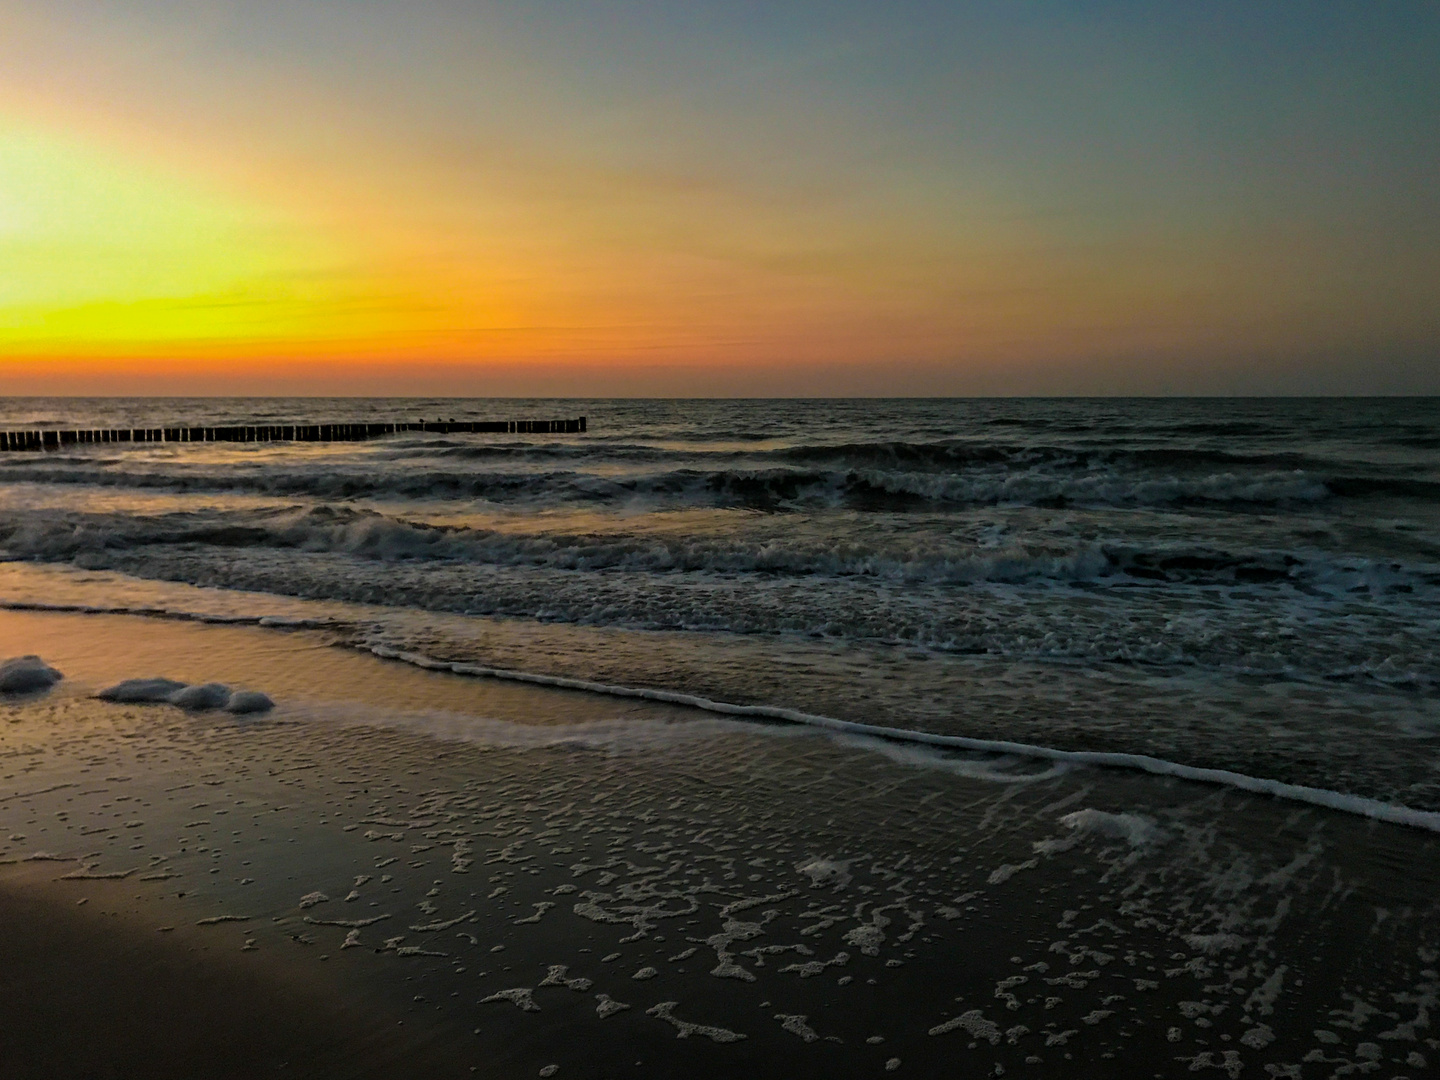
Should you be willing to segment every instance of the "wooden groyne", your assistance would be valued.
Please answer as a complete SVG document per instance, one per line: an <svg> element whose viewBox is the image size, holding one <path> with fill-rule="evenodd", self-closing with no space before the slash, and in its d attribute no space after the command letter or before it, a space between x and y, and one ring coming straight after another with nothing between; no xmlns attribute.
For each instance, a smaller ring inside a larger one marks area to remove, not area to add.
<svg viewBox="0 0 1440 1080"><path fill-rule="evenodd" d="M360 441L408 432L523 434L563 434L585 433L587 428L586 416L573 419L485 421L421 421L413 423L341 423L298 425L260 425L56 430L38 429L0 432L0 451L44 451L79 445L122 443L266 442L279 441L311 442Z"/></svg>

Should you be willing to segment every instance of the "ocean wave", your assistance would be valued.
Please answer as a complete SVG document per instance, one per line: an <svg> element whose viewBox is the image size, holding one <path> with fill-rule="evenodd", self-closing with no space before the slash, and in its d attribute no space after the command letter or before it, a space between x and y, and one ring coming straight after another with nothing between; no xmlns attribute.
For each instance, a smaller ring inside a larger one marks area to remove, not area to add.
<svg viewBox="0 0 1440 1080"><path fill-rule="evenodd" d="M363 645L364 652L429 670L481 678L494 678L618 697L628 697L683 706L727 716L796 724L846 736L858 736L931 749L1019 757L1071 766L1129 770L1219 786L1361 816L1398 825L1440 833L1440 813L1356 795L1239 773L1229 769L1210 769L1137 753L1114 753L1103 750L1069 750L999 739L982 739L861 723L777 706L745 706L676 691L600 683L587 680L442 660L382 645Z"/></svg>
<svg viewBox="0 0 1440 1080"><path fill-rule="evenodd" d="M850 721L788 708L765 705L740 705L675 691L614 685L578 679L433 659L426 655L372 644L364 649L385 659L398 660L425 669L475 677L495 678L620 697L636 698L685 706L721 715L801 725L844 736L860 736L939 751L955 751L1031 759L1063 765L1122 769L1215 785L1367 817L1386 822L1440 833L1440 812L1423 810L1359 795L1284 782L1223 769L1195 766L1143 754L1061 749L1018 742L942 734Z"/></svg>
<svg viewBox="0 0 1440 1080"><path fill-rule="evenodd" d="M773 511L828 508L896 512L999 506L1054 508L1182 508L1187 506L1244 509L1315 504L1353 489L1330 487L1324 477L1300 470L1234 471L1187 474L1130 472L1108 468L1059 470L1005 466L950 471L800 468L791 466L706 468L684 466L657 470L601 473L579 469L488 470L415 467L386 469L383 465L273 466L261 469L129 468L123 471L78 463L34 466L6 477L13 481L178 492L239 492L275 496L329 499L394 498L479 501L505 505L537 506L561 504L629 505L639 501L658 507L740 508ZM1432 486L1395 486L1392 492L1428 498Z"/></svg>
<svg viewBox="0 0 1440 1080"><path fill-rule="evenodd" d="M158 516L37 511L0 519L0 550L8 557L71 561L96 553L202 546L225 549L252 548L340 554L381 562L425 561L585 572L624 571L652 574L708 574L871 579L885 582L953 586L984 584L1281 585L1348 595L1429 592L1440 589L1440 568L1385 560L1339 557L1316 551L1231 550L1202 544L1141 544L1080 540L982 545L891 537L876 540L764 535L755 538L679 534L538 533L427 524L363 508L325 505L277 510L172 513Z"/></svg>
<svg viewBox="0 0 1440 1080"><path fill-rule="evenodd" d="M766 448L751 448L699 443L661 444L632 440L574 442L518 440L500 443L429 436L406 439L386 447L379 456L415 462L430 460L489 461L516 463L562 461L579 465L671 462L675 467L720 471L727 468L763 469L789 465L820 467L835 471L874 469L953 473L984 466L1004 466L1016 469L1053 468L1057 475L1106 469L1128 471L1141 476L1159 467L1187 474L1217 468L1315 472L1323 476L1358 464L1347 459L1273 448L1247 451L1170 443L1158 436L1135 445L1103 446L1039 442L1007 442L963 438L796 443Z"/></svg>
<svg viewBox="0 0 1440 1080"><path fill-rule="evenodd" d="M888 465L947 471L980 465L1004 465L1027 468L1049 464L1080 471L1108 468L1161 466L1189 471L1211 467L1254 467L1284 470L1308 469L1321 470L1333 467L1333 461L1301 453L1272 451L1247 453L1203 447L1163 446L1113 447L1073 446L1038 443L1008 443L967 440L943 440L930 442L890 441L831 444L803 444L752 455L804 463L835 463L851 465Z"/></svg>

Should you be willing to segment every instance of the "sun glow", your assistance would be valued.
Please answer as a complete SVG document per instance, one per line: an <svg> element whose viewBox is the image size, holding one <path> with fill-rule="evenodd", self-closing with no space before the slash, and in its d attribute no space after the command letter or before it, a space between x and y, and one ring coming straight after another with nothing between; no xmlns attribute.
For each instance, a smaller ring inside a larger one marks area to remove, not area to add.
<svg viewBox="0 0 1440 1080"><path fill-rule="evenodd" d="M10 355L86 356L179 351L205 353L244 342L247 348L356 340L421 332L441 321L437 304L372 268L353 246L290 213L185 177L168 174L75 139L16 126L0 127L0 320L0 346Z"/></svg>

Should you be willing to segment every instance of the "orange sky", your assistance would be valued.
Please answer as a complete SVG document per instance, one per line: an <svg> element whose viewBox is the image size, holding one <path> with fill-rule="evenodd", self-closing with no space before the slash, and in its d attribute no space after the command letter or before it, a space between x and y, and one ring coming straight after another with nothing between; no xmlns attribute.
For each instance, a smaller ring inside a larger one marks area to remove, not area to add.
<svg viewBox="0 0 1440 1080"><path fill-rule="evenodd" d="M683 17L657 8L483 7L463 14L428 0L405 10L322 2L184 7L56 2L39 11L0 0L0 393L224 393L767 394L1329 392L1437 391L1437 200L1417 133L1437 116L1434 66L1415 70L1438 26L1419 4L1391 25L1266 24L1289 78L1235 74L1258 28L1215 16L1219 42L1194 47L1193 27L1141 20L1123 5L1080 21L958 17L935 5L902 5L878 27L862 7ZM1343 31L1348 68L1325 68Z"/></svg>

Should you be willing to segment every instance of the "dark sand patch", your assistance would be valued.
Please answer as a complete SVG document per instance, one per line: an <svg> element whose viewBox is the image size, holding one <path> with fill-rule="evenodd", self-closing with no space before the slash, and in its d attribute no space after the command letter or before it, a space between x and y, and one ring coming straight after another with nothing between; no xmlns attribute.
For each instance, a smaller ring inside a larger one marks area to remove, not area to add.
<svg viewBox="0 0 1440 1080"><path fill-rule="evenodd" d="M398 1026L395 1017L333 978L264 959L258 951L242 953L184 925L163 929L154 924L155 898L136 894L129 883L87 881L78 902L72 881L54 883L54 873L31 863L21 872L10 866L0 876L0 1015L5 1016L0 1076L11 1078L143 1077L152 1078L303 1076L387 1077L437 1069L440 1076L457 1066L453 1048L437 1048L422 1025Z"/></svg>

